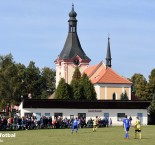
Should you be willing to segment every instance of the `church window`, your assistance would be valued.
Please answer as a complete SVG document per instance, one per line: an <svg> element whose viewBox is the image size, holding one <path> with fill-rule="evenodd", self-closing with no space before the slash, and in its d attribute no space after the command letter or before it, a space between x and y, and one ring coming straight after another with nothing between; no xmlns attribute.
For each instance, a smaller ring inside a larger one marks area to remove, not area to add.
<svg viewBox="0 0 155 145"><path fill-rule="evenodd" d="M77 59L75 59L74 62L75 65L79 65L79 60Z"/></svg>
<svg viewBox="0 0 155 145"><path fill-rule="evenodd" d="M112 98L112 100L116 100L116 95L117 94L113 93Z"/></svg>

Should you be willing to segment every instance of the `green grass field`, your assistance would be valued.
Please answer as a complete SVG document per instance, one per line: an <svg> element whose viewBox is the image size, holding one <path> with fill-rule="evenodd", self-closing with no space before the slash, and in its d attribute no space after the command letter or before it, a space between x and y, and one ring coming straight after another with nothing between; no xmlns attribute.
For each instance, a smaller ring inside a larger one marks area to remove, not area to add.
<svg viewBox="0 0 155 145"><path fill-rule="evenodd" d="M97 129L97 132L92 132L92 128L89 128L79 129L78 133L74 132L75 133L71 134L71 129L51 129L31 130L14 131L0 132L3 133L16 133L16 137L14 138L4 138L0 137L0 145L51 145L154 145L155 143L155 126L143 126L142 129L142 138L141 140L137 139L134 139L134 128L132 127L129 132L130 138L131 139L124 139L124 132L123 127L100 128Z"/></svg>

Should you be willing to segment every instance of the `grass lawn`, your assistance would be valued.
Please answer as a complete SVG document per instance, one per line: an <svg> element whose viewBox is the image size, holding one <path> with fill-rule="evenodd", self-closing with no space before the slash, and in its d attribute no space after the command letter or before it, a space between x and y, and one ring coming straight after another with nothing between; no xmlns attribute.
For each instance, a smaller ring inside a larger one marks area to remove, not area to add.
<svg viewBox="0 0 155 145"><path fill-rule="evenodd" d="M3 132L5 131L0 132L1 133L15 133L17 137L13 138L4 138L0 137L0 145L154 145L155 143L155 126L143 126L142 129L142 138L141 140L137 139L134 139L134 127L130 128L129 135L130 135L130 139L124 139L124 135L125 133L123 127L100 128L97 129L97 132L92 132L92 128L89 128L79 129L78 133L74 132L75 133L71 134L71 129L50 129L30 130L15 131L11 131Z"/></svg>

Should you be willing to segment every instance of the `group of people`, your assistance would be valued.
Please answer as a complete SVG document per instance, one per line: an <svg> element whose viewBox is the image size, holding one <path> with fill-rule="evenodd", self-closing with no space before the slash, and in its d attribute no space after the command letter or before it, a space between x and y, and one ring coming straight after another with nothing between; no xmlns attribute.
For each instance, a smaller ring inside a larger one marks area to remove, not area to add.
<svg viewBox="0 0 155 145"><path fill-rule="evenodd" d="M53 128L72 128L73 123L75 119L73 118L69 119L66 117L57 116L53 120L51 116L49 117L45 116L39 117L41 118L36 118L36 116L27 116L27 115L22 117L16 116L12 117L0 116L0 130L27 130L36 129ZM86 119L81 117L82 118L77 118L78 124L78 128L91 127L89 126L89 122L90 121L86 122ZM99 120L100 124L102 120ZM92 124L91 128L93 125L93 123L90 124Z"/></svg>
<svg viewBox="0 0 155 145"><path fill-rule="evenodd" d="M129 119L126 114L125 117L123 120L123 125L125 133L125 138L128 139L129 137L129 133L128 133L131 126L131 120L132 122L131 116ZM136 140L138 133L139 135L140 140L142 136L141 135L141 123L138 116L137 118L136 116L136 121L134 126L135 130L135 138Z"/></svg>
<svg viewBox="0 0 155 145"><path fill-rule="evenodd" d="M17 116L12 117L0 116L0 130L24 130L37 129L41 128L39 129L48 128L65 128L69 127L71 122L70 121L69 119L65 118L64 119L60 117L56 117L53 121L51 116L49 117L43 116L39 119L35 117L37 116L25 116L21 117Z"/></svg>
<svg viewBox="0 0 155 145"><path fill-rule="evenodd" d="M52 118L50 117L42 116L39 121L35 116L30 117L24 116L26 117L17 117L17 116L13 118L11 117L7 119L5 116L1 117L0 115L0 130L4 130L8 127L10 128L15 127L18 129L33 129L38 126L40 128L49 128L47 127L54 128L59 128L63 126L66 127L70 127L72 128L72 132L73 134L75 128L77 133L78 132L79 124L83 124L82 126L87 123L84 123L84 120L81 119L81 120L76 117L75 118L70 120L66 118L62 119L64 118L59 117L55 118L52 122ZM123 125L125 132L125 138L128 139L129 137L129 130L131 126L131 123L132 119L130 116L128 119L127 114L123 120ZM135 138L137 138L138 133L141 140L141 124L139 118L137 117L134 125L135 129ZM99 126L100 119L97 115L93 121L92 119L93 123L93 132L97 132L96 131ZM111 127L112 123L111 117L110 119L108 122L108 123Z"/></svg>

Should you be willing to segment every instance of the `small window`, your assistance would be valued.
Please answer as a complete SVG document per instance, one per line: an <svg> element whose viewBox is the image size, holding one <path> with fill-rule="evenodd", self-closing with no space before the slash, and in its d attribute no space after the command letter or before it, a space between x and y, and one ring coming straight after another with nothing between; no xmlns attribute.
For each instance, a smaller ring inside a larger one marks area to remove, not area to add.
<svg viewBox="0 0 155 145"><path fill-rule="evenodd" d="M141 113L137 113L137 115L139 118L141 124L143 124L143 114Z"/></svg>
<svg viewBox="0 0 155 145"><path fill-rule="evenodd" d="M78 119L82 119L80 118L86 119L86 113L78 113Z"/></svg>
<svg viewBox="0 0 155 145"><path fill-rule="evenodd" d="M74 115L70 115L70 119L74 119Z"/></svg>
<svg viewBox="0 0 155 145"><path fill-rule="evenodd" d="M50 117L50 113L45 113L46 118L47 117Z"/></svg>
<svg viewBox="0 0 155 145"><path fill-rule="evenodd" d="M110 119L109 118L109 113L104 113L104 118Z"/></svg>
<svg viewBox="0 0 155 145"><path fill-rule="evenodd" d="M114 100L116 100L116 95L117 94L113 93L112 98Z"/></svg>
<svg viewBox="0 0 155 145"><path fill-rule="evenodd" d="M24 116L31 117L32 117L33 113L24 113Z"/></svg>
<svg viewBox="0 0 155 145"><path fill-rule="evenodd" d="M74 119L74 115L70 115L70 121L72 122Z"/></svg>
<svg viewBox="0 0 155 145"><path fill-rule="evenodd" d="M63 117L63 113L54 113L54 118L58 118L59 116L62 117Z"/></svg>
<svg viewBox="0 0 155 145"><path fill-rule="evenodd" d="M37 120L40 120L41 116L41 113L36 113L36 116Z"/></svg>
<svg viewBox="0 0 155 145"><path fill-rule="evenodd" d="M117 121L123 121L123 120L125 117L125 113L117 113Z"/></svg>

